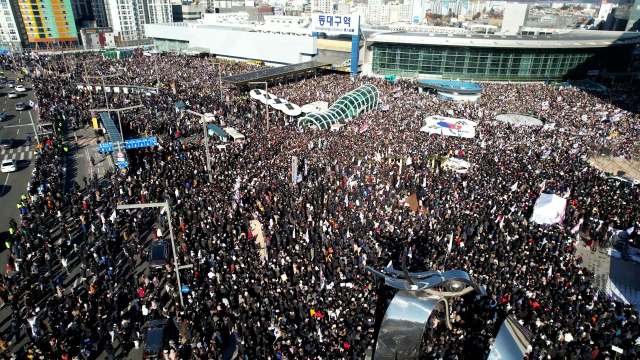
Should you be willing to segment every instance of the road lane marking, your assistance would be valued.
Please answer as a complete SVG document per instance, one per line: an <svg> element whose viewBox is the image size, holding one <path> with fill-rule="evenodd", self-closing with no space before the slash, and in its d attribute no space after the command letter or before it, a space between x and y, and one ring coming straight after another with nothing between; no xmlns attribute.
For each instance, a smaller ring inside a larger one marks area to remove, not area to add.
<svg viewBox="0 0 640 360"><path fill-rule="evenodd" d="M33 154L34 153L30 151L28 157L28 159L32 159Z"/></svg>
<svg viewBox="0 0 640 360"><path fill-rule="evenodd" d="M7 155L6 154L3 160L3 161L8 159L9 156Z"/></svg>
<svg viewBox="0 0 640 360"><path fill-rule="evenodd" d="M6 151L6 149L2 149L2 151L0 153L2 155L4 155Z"/></svg>
<svg viewBox="0 0 640 360"><path fill-rule="evenodd" d="M2 197L5 191L6 187L6 185L8 181L10 174L11 173L7 173L7 177L3 186L2 192L0 193L0 197Z"/></svg>
<svg viewBox="0 0 640 360"><path fill-rule="evenodd" d="M20 160L24 160L25 154L26 153L22 152L20 158Z"/></svg>
<svg viewBox="0 0 640 360"><path fill-rule="evenodd" d="M21 129L17 129L17 134L19 134L19 130Z"/></svg>

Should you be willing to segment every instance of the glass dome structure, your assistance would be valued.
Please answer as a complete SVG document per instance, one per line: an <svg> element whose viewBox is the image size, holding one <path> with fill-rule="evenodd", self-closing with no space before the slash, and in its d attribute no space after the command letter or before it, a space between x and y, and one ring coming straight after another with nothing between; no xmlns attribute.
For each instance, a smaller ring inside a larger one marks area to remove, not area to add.
<svg viewBox="0 0 640 360"><path fill-rule="evenodd" d="M378 105L379 95L378 89L373 85L369 84L365 84L341 97L325 111L316 113L309 114L299 119L298 126L316 127L318 129L329 129L331 125L340 123L340 120L350 118L356 117L362 113L375 109Z"/></svg>

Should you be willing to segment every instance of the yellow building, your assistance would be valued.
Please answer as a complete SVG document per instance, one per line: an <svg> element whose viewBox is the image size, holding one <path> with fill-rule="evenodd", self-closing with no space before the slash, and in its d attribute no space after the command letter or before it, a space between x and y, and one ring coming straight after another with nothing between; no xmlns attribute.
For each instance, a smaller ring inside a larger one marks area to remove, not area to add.
<svg viewBox="0 0 640 360"><path fill-rule="evenodd" d="M34 51L49 51L63 49L77 49L79 44L78 41L78 35L74 20L71 0L18 0L19 6L28 38L30 48Z"/></svg>

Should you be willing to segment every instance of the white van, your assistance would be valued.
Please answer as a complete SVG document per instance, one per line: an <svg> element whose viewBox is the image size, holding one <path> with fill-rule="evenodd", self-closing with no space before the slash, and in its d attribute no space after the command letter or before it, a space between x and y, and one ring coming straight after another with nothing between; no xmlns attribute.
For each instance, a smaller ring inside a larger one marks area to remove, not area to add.
<svg viewBox="0 0 640 360"><path fill-rule="evenodd" d="M226 132L233 141L234 142L244 142L246 137L235 129L230 127L226 127L228 128L223 128L223 131Z"/></svg>

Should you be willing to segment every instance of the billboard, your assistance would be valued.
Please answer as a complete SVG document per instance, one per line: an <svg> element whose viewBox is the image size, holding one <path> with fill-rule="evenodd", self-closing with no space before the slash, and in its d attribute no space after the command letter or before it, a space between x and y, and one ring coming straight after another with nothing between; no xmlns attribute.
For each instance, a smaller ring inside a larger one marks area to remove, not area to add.
<svg viewBox="0 0 640 360"><path fill-rule="evenodd" d="M284 15L284 9L281 7L275 7L274 10L274 15Z"/></svg>
<svg viewBox="0 0 640 360"><path fill-rule="evenodd" d="M359 35L359 15L339 15L317 14L313 14L312 29L313 32L323 32L338 35L336 34Z"/></svg>

